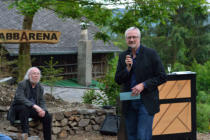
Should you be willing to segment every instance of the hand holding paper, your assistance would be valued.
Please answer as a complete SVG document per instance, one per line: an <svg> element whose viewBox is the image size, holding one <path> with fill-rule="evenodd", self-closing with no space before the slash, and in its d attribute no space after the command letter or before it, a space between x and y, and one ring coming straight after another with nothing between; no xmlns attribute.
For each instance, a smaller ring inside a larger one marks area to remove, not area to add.
<svg viewBox="0 0 210 140"><path fill-rule="evenodd" d="M132 92L121 92L120 95L120 99L121 101L126 100L133 100L140 99L141 98L140 94L136 96L132 96Z"/></svg>
<svg viewBox="0 0 210 140"><path fill-rule="evenodd" d="M138 84L132 88L132 96L138 96L144 89L144 85L145 84L142 83Z"/></svg>

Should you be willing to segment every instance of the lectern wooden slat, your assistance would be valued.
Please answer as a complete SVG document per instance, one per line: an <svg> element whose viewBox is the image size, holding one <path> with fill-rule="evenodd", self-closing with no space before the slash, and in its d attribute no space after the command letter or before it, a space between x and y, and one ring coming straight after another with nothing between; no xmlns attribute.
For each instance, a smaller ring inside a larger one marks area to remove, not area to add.
<svg viewBox="0 0 210 140"><path fill-rule="evenodd" d="M195 73L191 72L184 73L183 71L183 73L171 74L167 76L167 82L159 86L160 110L160 112L155 115L153 125L153 140L196 140L196 77Z"/></svg>

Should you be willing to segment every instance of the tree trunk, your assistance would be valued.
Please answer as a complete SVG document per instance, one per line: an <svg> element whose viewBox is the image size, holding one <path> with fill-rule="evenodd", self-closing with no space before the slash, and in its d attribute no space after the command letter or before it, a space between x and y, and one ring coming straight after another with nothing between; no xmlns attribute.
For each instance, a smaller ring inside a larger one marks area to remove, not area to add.
<svg viewBox="0 0 210 140"><path fill-rule="evenodd" d="M18 81L19 81L23 80L24 76L24 75L28 69L29 68L31 67L31 63L30 50L30 43L20 43L19 48L18 64ZM23 29L31 30L32 29L33 17L35 16L29 16L25 15L24 18L23 25Z"/></svg>

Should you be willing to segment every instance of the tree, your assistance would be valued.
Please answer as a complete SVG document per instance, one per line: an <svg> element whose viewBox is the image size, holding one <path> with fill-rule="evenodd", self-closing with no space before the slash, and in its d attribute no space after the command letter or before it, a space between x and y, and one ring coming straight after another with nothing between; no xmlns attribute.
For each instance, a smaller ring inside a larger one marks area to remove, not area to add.
<svg viewBox="0 0 210 140"><path fill-rule="evenodd" d="M108 12L109 10L103 8L99 5L93 1L91 0L88 1L84 0L14 0L16 1L11 0L12 4L11 2L10 8L11 8L15 7L24 17L22 28L23 29L32 30L33 18L37 11L42 8L46 8L54 11L61 17L66 17L76 19L74 18L80 19L84 17L97 23L97 25L101 24L101 25L105 24L106 18L107 17L111 15L111 12ZM24 76L23 74L26 72L29 67L31 67L30 48L30 44L28 43L23 43L19 45L18 66L18 81L22 80ZM102 20L98 20L98 17L104 17L100 19Z"/></svg>
<svg viewBox="0 0 210 140"><path fill-rule="evenodd" d="M114 16L110 24L110 29L114 34L112 39L117 45L121 46L126 43L123 38L123 41L119 38L119 33L124 39L124 31L129 27L134 26L138 27L141 31L142 35L141 43L149 47L155 48L157 50L165 64L169 63L174 64L178 60L186 63L187 57L186 52L191 51L198 47L191 47L194 49L188 49L184 36L190 36L186 34L190 28L186 29L184 25L188 25L185 23L181 25L180 24L176 17L179 17L185 14L186 10L184 9L188 9L188 14L192 14L193 17L196 13L202 15L206 15L207 7L203 4L207 4L205 0L188 0L184 1L176 0L135 0L134 2L127 6L125 10L114 10ZM204 52L208 46L204 47L200 46L198 50L192 52L202 52L202 56L199 57L206 60L208 52ZM200 38L200 42L205 43L208 36L203 34ZM202 33L204 29L200 29L200 33ZM182 18L183 22L187 19ZM125 49L128 47L120 47ZM193 23L195 21L190 21ZM209 30L205 30L206 32Z"/></svg>
<svg viewBox="0 0 210 140"><path fill-rule="evenodd" d="M111 10L104 8L104 4L100 3L96 3L95 0L15 0L12 5L16 7L24 16L23 29L31 29L33 21L33 17L38 10L42 8L46 8L54 11L62 18L66 18L66 17L70 18L83 20L86 22L93 21L96 25L102 29L102 32L95 37L101 38L105 41L110 38L105 34L109 31L105 26L109 26L112 32L117 33L123 33L127 27L136 26L140 28L145 30L154 23L166 25L168 23L172 20L176 20L172 18L178 12L177 9L181 8L186 5L190 6L198 10L193 11L199 11L199 5L201 8L205 2L205 0L189 0L183 2L179 0L134 0L134 2L127 6L125 12L117 12L113 18L110 18L112 14ZM23 73L31 66L30 51L30 44L24 43L26 44L20 44L19 51L19 64L18 62L19 71L18 80L21 80L23 77ZM100 0L102 1L115 3L120 1L118 0Z"/></svg>
<svg viewBox="0 0 210 140"><path fill-rule="evenodd" d="M156 26L151 27L149 31L144 34L143 42L147 45L157 50L161 56L165 64L168 63L174 64L176 61L189 66L193 63L191 63L194 59L198 62L203 64L209 59L209 55L210 49L208 44L209 40L209 33L210 25L205 25L204 23L208 17L208 7L203 4L198 5L201 1L197 1L187 0L185 1L181 1L177 6L175 10L176 12L170 15L170 20L165 20L165 24L162 23L156 24Z"/></svg>
<svg viewBox="0 0 210 140"><path fill-rule="evenodd" d="M171 21L173 17L172 15L174 15L177 13L177 9L181 8L186 5L190 6L193 8L197 8L201 7L205 4L207 4L205 0L188 0L184 1L176 0L134 0L134 2L131 2L126 6L126 10L123 12L119 11L119 10L115 12L115 15L112 21L110 25L111 25L112 30L116 33L123 33L128 27L135 26L140 28L141 29L147 30L149 26L150 26L155 23L157 24L161 23L165 25L167 20Z"/></svg>
<svg viewBox="0 0 210 140"><path fill-rule="evenodd" d="M10 6L10 8L13 8L15 6L18 11L22 14L24 15L24 21L23 19L22 29L31 30L32 28L33 18L36 12L42 7L44 7L48 5L48 4L52 4L56 1L52 0L16 0L15 2L14 0ZM30 43L23 43L19 45L18 65L18 81L20 81L23 79L24 75L24 74L31 65L30 48Z"/></svg>
<svg viewBox="0 0 210 140"><path fill-rule="evenodd" d="M43 62L47 65L45 66L47 67L41 66L42 72L43 78L42 76L42 81L46 83L46 84L50 86L50 89L52 95L53 89L53 88L58 80L62 80L63 77L59 75L62 73L63 73L63 68L55 68L55 67L58 63L58 62L57 60L54 64L53 59L53 57L51 57L49 61L50 62L45 62L47 61Z"/></svg>

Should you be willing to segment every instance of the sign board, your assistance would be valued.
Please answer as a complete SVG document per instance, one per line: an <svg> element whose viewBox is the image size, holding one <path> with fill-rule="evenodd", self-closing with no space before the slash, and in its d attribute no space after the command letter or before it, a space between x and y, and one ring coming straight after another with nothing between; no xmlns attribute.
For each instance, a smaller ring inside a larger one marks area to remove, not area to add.
<svg viewBox="0 0 210 140"><path fill-rule="evenodd" d="M60 39L61 32L55 31L48 31L24 30L20 30L4 29L0 29L0 43L50 43L54 44L59 42L59 37Z"/></svg>

